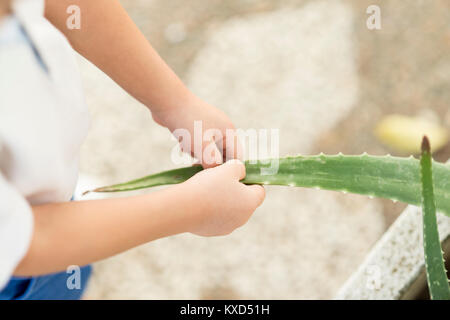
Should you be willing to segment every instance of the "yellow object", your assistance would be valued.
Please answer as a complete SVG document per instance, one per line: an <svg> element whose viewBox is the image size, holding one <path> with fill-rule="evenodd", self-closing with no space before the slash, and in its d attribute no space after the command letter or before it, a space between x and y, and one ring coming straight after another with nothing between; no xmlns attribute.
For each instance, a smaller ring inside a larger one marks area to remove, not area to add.
<svg viewBox="0 0 450 320"><path fill-rule="evenodd" d="M410 117L394 114L385 117L377 126L375 130L375 134L382 143L394 150L400 152L416 154L420 153L421 142L424 135L427 135L431 143L431 151L434 152L440 149L448 143L449 139L449 131L445 128L431 121L422 118L414 117Z"/></svg>

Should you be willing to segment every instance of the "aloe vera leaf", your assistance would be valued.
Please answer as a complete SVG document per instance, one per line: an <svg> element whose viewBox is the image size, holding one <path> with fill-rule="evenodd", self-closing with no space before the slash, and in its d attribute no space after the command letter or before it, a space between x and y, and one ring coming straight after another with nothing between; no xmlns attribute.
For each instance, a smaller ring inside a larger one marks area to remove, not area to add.
<svg viewBox="0 0 450 320"><path fill-rule="evenodd" d="M188 167L165 171L147 176L137 179L126 182L98 188L91 191L87 191L82 194L85 194L92 192L115 192L136 190L146 188L164 185L176 184L185 181L197 173L204 169L200 166L191 166L193 167Z"/></svg>
<svg viewBox="0 0 450 320"><path fill-rule="evenodd" d="M434 194L432 168L432 160L429 141L425 136L422 143L422 154L420 162L420 167L422 187L422 200L423 222L423 241L427 279L430 295L433 300L450 300L450 290L446 273L444 261L439 236L437 225L436 208Z"/></svg>
<svg viewBox="0 0 450 320"><path fill-rule="evenodd" d="M278 162L279 169L275 174L267 175L261 173L261 169L266 169L270 167L268 160L251 162L245 161L247 176L241 181L246 184L254 184L292 186L314 188L347 192L390 199L416 205L421 205L421 190L419 160L412 157L405 158L386 156L370 156L366 154L357 156L333 155L321 155L311 156L295 156L273 159ZM188 179L202 169L196 166L170 170L123 183L95 189L94 192L112 192L134 190L167 184L176 184ZM435 194L438 211L450 216L450 166L434 162L434 170Z"/></svg>

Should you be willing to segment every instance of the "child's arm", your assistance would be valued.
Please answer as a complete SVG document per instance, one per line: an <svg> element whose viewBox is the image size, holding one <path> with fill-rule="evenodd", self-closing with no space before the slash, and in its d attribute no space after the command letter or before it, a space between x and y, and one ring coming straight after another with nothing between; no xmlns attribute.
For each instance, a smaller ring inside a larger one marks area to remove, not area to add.
<svg viewBox="0 0 450 320"><path fill-rule="evenodd" d="M8 0L0 0L0 19L5 15L10 13L10 1Z"/></svg>
<svg viewBox="0 0 450 320"><path fill-rule="evenodd" d="M233 125L228 117L221 111L201 100L188 90L182 82L160 57L130 18L117 0L46 0L46 17L67 37L74 49L100 68L134 97L151 109L153 117L157 122L172 131L178 128L188 129L193 137L193 126L194 120L202 120L203 130L210 128L219 129L224 137L227 129L234 129ZM66 12L68 6L73 4L79 5L81 13L81 28L72 30L66 28L66 19L70 16ZM240 147L237 141L234 149L230 150L225 150L229 159L237 156L236 150ZM204 160L203 165L209 167L216 164L208 165ZM202 152L208 144L204 143Z"/></svg>
<svg viewBox="0 0 450 320"><path fill-rule="evenodd" d="M70 265L84 265L116 254L146 242L178 233L189 232L205 236L222 235L227 234L245 223L264 199L264 189L258 185L247 186L239 182L245 175L245 167L241 162L231 161L221 166L203 171L185 182L160 191L145 195L123 198L60 203L46 204L32 207L35 221L33 237L28 252L15 271L15 275L30 276L65 270Z"/></svg>

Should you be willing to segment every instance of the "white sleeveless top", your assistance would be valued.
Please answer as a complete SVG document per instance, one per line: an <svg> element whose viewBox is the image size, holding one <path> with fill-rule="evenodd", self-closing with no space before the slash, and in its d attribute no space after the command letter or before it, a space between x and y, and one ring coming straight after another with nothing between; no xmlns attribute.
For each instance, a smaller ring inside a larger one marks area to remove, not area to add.
<svg viewBox="0 0 450 320"><path fill-rule="evenodd" d="M33 226L33 218L30 205L66 201L70 200L77 181L79 149L88 131L89 117L83 94L74 52L64 36L43 17L44 0L20 0L13 3L13 15L0 20L0 290L7 282L15 268L27 251L31 238Z"/></svg>

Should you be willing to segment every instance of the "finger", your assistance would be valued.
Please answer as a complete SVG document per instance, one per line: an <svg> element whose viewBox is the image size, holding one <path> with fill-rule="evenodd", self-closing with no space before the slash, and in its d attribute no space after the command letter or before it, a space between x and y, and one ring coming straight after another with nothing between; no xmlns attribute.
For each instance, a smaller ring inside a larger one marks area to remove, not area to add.
<svg viewBox="0 0 450 320"><path fill-rule="evenodd" d="M220 167L221 170L225 170L227 174L238 180L245 178L246 172L245 165L239 160L230 160Z"/></svg>
<svg viewBox="0 0 450 320"><path fill-rule="evenodd" d="M265 190L263 186L259 185L248 185L250 186L246 186L246 188L250 193L252 198L254 199L256 207L259 207L263 202L265 198Z"/></svg>
<svg viewBox="0 0 450 320"><path fill-rule="evenodd" d="M233 128L227 128L225 132L221 141L218 141L219 148L224 151L222 153L224 161L227 161L232 159L236 159L243 160L243 149L236 130Z"/></svg>
<svg viewBox="0 0 450 320"><path fill-rule="evenodd" d="M234 153L235 158L240 160L243 161L244 161L244 151L243 146L238 136L236 136L236 142L234 150L235 154Z"/></svg>
<svg viewBox="0 0 450 320"><path fill-rule="evenodd" d="M225 161L232 159L236 159L243 160L243 148L239 138L236 130L227 129L223 139L223 141L221 141L221 144Z"/></svg>
<svg viewBox="0 0 450 320"><path fill-rule="evenodd" d="M215 142L213 140L206 143L205 142L205 146L202 151L201 163L205 169L208 168L214 167L223 163L222 155L217 146Z"/></svg>

